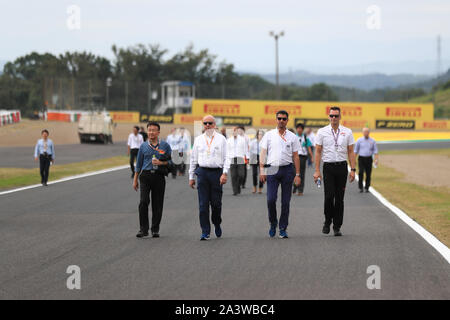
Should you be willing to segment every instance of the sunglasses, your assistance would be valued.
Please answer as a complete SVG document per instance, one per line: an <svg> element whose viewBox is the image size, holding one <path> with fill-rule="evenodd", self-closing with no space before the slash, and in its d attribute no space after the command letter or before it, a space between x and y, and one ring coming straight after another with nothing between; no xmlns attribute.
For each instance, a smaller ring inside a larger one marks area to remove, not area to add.
<svg viewBox="0 0 450 320"><path fill-rule="evenodd" d="M341 115L329 115L330 118L337 118Z"/></svg>
<svg viewBox="0 0 450 320"><path fill-rule="evenodd" d="M280 121L287 121L287 118L282 117L278 117L276 118Z"/></svg>
<svg viewBox="0 0 450 320"><path fill-rule="evenodd" d="M213 122L203 122L204 125L213 125Z"/></svg>

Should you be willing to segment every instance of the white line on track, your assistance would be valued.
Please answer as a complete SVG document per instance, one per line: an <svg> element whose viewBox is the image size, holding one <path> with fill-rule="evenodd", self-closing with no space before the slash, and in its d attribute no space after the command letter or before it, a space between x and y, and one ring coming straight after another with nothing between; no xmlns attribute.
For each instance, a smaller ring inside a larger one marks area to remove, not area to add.
<svg viewBox="0 0 450 320"><path fill-rule="evenodd" d="M49 182L48 183L49 185L72 180L78 179L91 176L97 175L129 168L129 165L122 165L124 166L120 166L102 170L91 172L86 173L78 175L66 177L61 179ZM15 189L0 192L0 196L3 195L12 193L26 190L40 187L44 187L40 184L34 184L36 185L32 185Z"/></svg>
<svg viewBox="0 0 450 320"><path fill-rule="evenodd" d="M441 242L433 235L416 222L400 209L391 203L385 198L377 191L371 186L368 191L371 193L385 206L416 232L427 242L443 256L446 261L450 264L450 249L445 245ZM359 179L357 174L355 174L355 181L358 181Z"/></svg>

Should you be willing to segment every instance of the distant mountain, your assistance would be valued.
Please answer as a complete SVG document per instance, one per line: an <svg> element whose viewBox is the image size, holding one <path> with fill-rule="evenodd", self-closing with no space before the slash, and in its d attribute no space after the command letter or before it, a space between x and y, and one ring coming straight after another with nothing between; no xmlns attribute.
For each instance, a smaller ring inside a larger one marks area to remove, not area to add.
<svg viewBox="0 0 450 320"><path fill-rule="evenodd" d="M374 73L358 75L344 75L322 74L316 74L305 71L294 71L296 72L282 73L280 75L280 84L295 84L303 86L309 86L316 83L322 82L331 86L335 86L353 88L365 90L370 90L384 88L392 88L404 86L410 86L419 83L424 83L432 79L434 77L427 75L401 74L389 75L378 73ZM275 75L260 75L265 79L273 83L275 82Z"/></svg>
<svg viewBox="0 0 450 320"><path fill-rule="evenodd" d="M357 75L379 73L388 75L405 74L425 75L434 76L436 75L436 60L421 60L417 61L401 61L397 62L389 61L379 61L370 63L362 64L338 66L316 65L308 64L304 69L311 73L318 74L353 75ZM444 58L441 62L441 70L447 70L450 66L450 60Z"/></svg>
<svg viewBox="0 0 450 320"><path fill-rule="evenodd" d="M414 84L414 87L424 89L428 91L432 89L432 87L438 84L442 84L445 83L450 80L450 69L448 69L445 73L438 77L433 78L429 80L421 82ZM412 87L412 85L407 86L410 87Z"/></svg>

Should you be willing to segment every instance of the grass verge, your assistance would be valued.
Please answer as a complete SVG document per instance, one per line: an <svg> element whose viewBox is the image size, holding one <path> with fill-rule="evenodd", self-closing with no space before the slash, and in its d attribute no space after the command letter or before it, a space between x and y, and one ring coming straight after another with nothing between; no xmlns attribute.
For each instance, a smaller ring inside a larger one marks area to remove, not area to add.
<svg viewBox="0 0 450 320"><path fill-rule="evenodd" d="M445 187L434 187L419 185L404 181L406 175L394 169L381 164L373 173L372 186L388 200L406 213L414 220L431 233L447 246L450 247L450 189ZM436 150L417 150L391 151L381 152L380 157L384 154L397 155L412 155L425 153L434 155L446 155L450 156L450 150L446 149L438 149Z"/></svg>
<svg viewBox="0 0 450 320"><path fill-rule="evenodd" d="M66 177L109 168L128 164L128 157L124 156L118 156L109 158L61 165L58 164L50 166L50 171L49 182ZM37 167L32 169L12 168L0 168L0 190L5 190L29 185L38 184L40 183L39 165L36 163Z"/></svg>

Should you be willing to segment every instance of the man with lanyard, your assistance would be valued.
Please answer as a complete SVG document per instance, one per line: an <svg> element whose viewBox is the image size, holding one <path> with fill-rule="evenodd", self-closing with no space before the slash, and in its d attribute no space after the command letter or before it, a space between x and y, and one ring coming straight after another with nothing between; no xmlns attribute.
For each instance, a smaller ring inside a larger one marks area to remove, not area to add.
<svg viewBox="0 0 450 320"><path fill-rule="evenodd" d="M227 156L229 160L230 164L230 171L232 184L233 194L235 196L241 193L241 188L243 184L246 169L245 158L249 158L247 140L239 133L240 127L235 127L233 134L227 141Z"/></svg>
<svg viewBox="0 0 450 320"><path fill-rule="evenodd" d="M354 138L351 130L339 124L341 117L340 107L335 106L330 108L329 117L331 124L318 130L316 138L316 144L315 167L314 180L316 183L320 177L321 180L320 165L320 161L323 160L323 177L325 198L324 203L324 210L325 220L322 232L327 235L330 231L330 225L333 223L334 236L342 236L340 229L343 223L344 205L344 197L347 177L348 173L347 162L349 158L351 170L349 180L351 183L355 178L355 167Z"/></svg>
<svg viewBox="0 0 450 320"><path fill-rule="evenodd" d="M139 149L142 143L144 142L143 137L139 132L139 128L140 127L137 126L133 127L133 132L129 134L127 145L128 148L127 153L130 158L130 167L132 172L131 177L133 179L135 174L135 170L134 163L136 158L138 154Z"/></svg>
<svg viewBox="0 0 450 320"><path fill-rule="evenodd" d="M366 173L365 190L368 193L371 181L371 174L372 170L373 156L375 156L375 164L378 165L378 151L375 139L369 137L369 128L365 127L363 130L363 137L359 138L356 143L355 148L355 152L358 156L359 180L359 189L362 194L363 190L363 184L364 172Z"/></svg>
<svg viewBox="0 0 450 320"><path fill-rule="evenodd" d="M49 133L47 129L43 129L41 133L42 139L39 139L35 147L34 157L37 162L39 158L40 166L41 184L46 187L47 185L49 174L50 161L54 165L55 158L55 154L54 145L52 140L48 138Z"/></svg>
<svg viewBox="0 0 450 320"><path fill-rule="evenodd" d="M300 148L300 144L295 134L286 129L288 121L288 112L281 110L276 113L277 124L277 128L267 132L262 139L260 145L261 150L260 157L260 179L263 183L267 181L267 200L269 220L270 224L269 237L275 237L277 225L279 226L279 234L280 238L288 238L287 229L288 224L291 195L291 189L293 181L297 186L301 184L300 171L300 166L298 152ZM281 183L281 212L279 224L277 218L276 205L278 188ZM295 165L295 179L294 177L293 162Z"/></svg>
<svg viewBox="0 0 450 320"><path fill-rule="evenodd" d="M149 226L149 221L148 208L150 201L150 193L151 191L152 214L152 220L151 231L154 238L159 237L159 228L162 216L164 199L165 185L166 184L164 167L169 165L171 158L171 150L169 145L163 141L159 141L160 125L154 121L147 124L148 141L142 144L138 153L136 166L136 170L133 182L133 188L137 191L139 187L138 178L140 182L140 200L139 209L140 231L136 236L140 238L148 236Z"/></svg>
<svg viewBox="0 0 450 320"><path fill-rule="evenodd" d="M306 163L308 158L308 154L312 159L312 152L311 147L312 145L310 141L306 136L304 132L304 127L303 123L298 123L296 126L297 134L298 134L297 138L298 138L300 143L299 156L300 160L301 184L297 187L294 183L293 188L293 195L298 191L298 196L303 196L304 187L305 181L305 177Z"/></svg>
<svg viewBox="0 0 450 320"><path fill-rule="evenodd" d="M202 230L201 240L210 240L210 227L209 208L211 205L211 219L215 227L215 233L218 238L222 235L221 223L222 221L221 216L222 202L223 186L227 181L227 176L230 165L227 156L227 140L223 135L215 131L215 119L212 115L208 115L203 118L204 133L195 138L190 160L189 179L189 184L191 188L195 189L195 181L194 174L197 175L200 225Z"/></svg>

